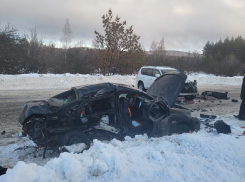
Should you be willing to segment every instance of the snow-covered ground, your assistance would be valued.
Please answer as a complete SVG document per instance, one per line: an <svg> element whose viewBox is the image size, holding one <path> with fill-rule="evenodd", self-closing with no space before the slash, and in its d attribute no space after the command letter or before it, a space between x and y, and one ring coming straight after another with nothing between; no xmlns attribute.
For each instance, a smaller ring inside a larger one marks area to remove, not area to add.
<svg viewBox="0 0 245 182"><path fill-rule="evenodd" d="M0 75L0 90L3 89L5 90L10 89L39 89L60 88L70 88L76 86L106 82L121 83L131 85L135 85L135 76L122 76L118 75L112 76L95 75L91 75L71 74L67 73L65 74L33 74L11 75Z"/></svg>
<svg viewBox="0 0 245 182"><path fill-rule="evenodd" d="M76 86L88 84L93 84L97 83L106 82L121 83L131 85L136 85L135 80L135 76L131 75L125 76L117 75L111 76L95 75L91 75L71 74L68 73L64 74L33 74L11 75L0 75L0 90L17 89L35 89L58 88L70 88ZM201 73L193 73L187 76L190 81L197 80L198 85L209 84L235 85L242 85L242 76L232 77L224 77L207 74Z"/></svg>
<svg viewBox="0 0 245 182"><path fill-rule="evenodd" d="M188 75L188 79L192 81L195 80L197 80L197 83L200 85L210 84L225 85L241 85L243 77L242 76L226 77L220 76L216 76L211 74L199 73L193 73Z"/></svg>
<svg viewBox="0 0 245 182"><path fill-rule="evenodd" d="M33 163L27 163L20 161L15 165L13 169L8 169L7 174L0 177L0 182L24 181L28 182L37 181L121 181L208 181L245 181L245 137L237 134L243 132L241 128L232 125L232 134L219 134L215 131L211 131L203 129L196 133L191 133L179 135L166 136L158 138L149 138L145 135L139 135L134 138L126 137L124 141L119 141L115 139L109 142L102 142L95 139L90 149L80 154L68 153L61 153L59 157L50 159L44 166Z"/></svg>
<svg viewBox="0 0 245 182"><path fill-rule="evenodd" d="M122 181L208 181L230 181L239 182L245 181L245 135L241 135L244 131L245 121L240 121L226 114L225 116L220 115L217 119L222 119L231 126L232 133L227 135L223 134L219 134L215 131L202 125L200 131L196 133L188 133L180 135L165 136L158 138L149 138L145 135L136 136L135 138L126 137L124 142L113 139L112 141L102 141L94 140L90 149L78 154L64 152L57 156L49 150L47 153L47 159L42 159L41 155L33 158L32 149L17 151L13 149L27 145L32 146L36 145L26 137L20 138L7 138L0 141L0 165L12 168L7 171L6 175L0 176L0 182L19 181ZM9 75L0 75L0 90L19 89L68 88L75 86L93 83L110 82L129 84L135 85L135 76L119 76L119 75L107 77L99 75L73 75L69 74L57 75L52 75L48 74L42 75L36 74L11 76ZM189 80L197 80L198 84L202 86L206 84L239 85L242 83L242 77L217 77L212 75L202 74L192 74L188 76Z"/></svg>

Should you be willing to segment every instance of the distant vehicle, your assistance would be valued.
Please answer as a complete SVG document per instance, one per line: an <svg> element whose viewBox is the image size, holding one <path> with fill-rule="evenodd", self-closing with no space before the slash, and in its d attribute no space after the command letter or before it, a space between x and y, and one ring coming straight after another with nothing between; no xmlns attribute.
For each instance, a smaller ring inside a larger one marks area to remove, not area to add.
<svg viewBox="0 0 245 182"><path fill-rule="evenodd" d="M164 74L169 73L181 73L177 69L169 67L159 66L144 66L137 72L136 79L136 84L140 90L145 91L146 91L157 78ZM185 84L185 86L181 92L180 96L186 97L188 98L192 98L191 96L196 94L197 92L197 82L195 81L187 81Z"/></svg>
<svg viewBox="0 0 245 182"><path fill-rule="evenodd" d="M178 73L180 72L176 69L169 67L161 67L147 66L143 66L139 71L136 76L136 83L139 89L144 91L150 87L150 86L157 78L166 73L173 72Z"/></svg>
<svg viewBox="0 0 245 182"><path fill-rule="evenodd" d="M151 137L159 137L165 135L170 135L173 133L182 133L192 131L198 131L200 128L200 121L196 118L192 118L189 110L183 109L173 108L177 97L183 88L186 79L186 75L177 72L162 75L150 86L146 92L121 84L105 83L75 87L68 91L59 94L47 100L34 101L30 101L25 104L21 112L18 120L22 128L37 145L46 147L57 146L66 146L78 143L84 143L88 148L92 139L109 139L116 138L122 140L126 136L133 136L146 133Z"/></svg>

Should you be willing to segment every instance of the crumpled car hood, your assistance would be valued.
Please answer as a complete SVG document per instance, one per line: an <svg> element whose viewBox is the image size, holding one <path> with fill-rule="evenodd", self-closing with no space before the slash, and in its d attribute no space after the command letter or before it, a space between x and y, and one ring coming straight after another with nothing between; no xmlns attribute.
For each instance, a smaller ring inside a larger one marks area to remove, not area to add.
<svg viewBox="0 0 245 182"><path fill-rule="evenodd" d="M23 124L26 119L34 114L45 114L49 113L50 109L48 103L44 101L31 101L29 102L28 102L24 105L22 110L21 112L18 120L21 125Z"/></svg>
<svg viewBox="0 0 245 182"><path fill-rule="evenodd" d="M171 107L174 105L174 104L178 96L183 89L185 85L185 81L186 81L187 77L186 75L182 73L178 73L172 72L173 73L168 73L160 76L160 77L155 80L146 92L149 95L153 97L161 97L166 101L170 108Z"/></svg>

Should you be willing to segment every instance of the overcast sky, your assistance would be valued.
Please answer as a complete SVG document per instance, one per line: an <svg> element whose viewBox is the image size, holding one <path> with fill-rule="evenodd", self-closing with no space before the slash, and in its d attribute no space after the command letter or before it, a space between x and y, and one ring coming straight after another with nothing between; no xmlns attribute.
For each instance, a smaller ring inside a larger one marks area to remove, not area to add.
<svg viewBox="0 0 245 182"><path fill-rule="evenodd" d="M41 35L47 40L54 40L59 41L62 35L62 30L66 17L70 20L74 43L80 40L85 41L87 46L91 45L92 40L95 36L94 29L103 34L102 19L102 15L107 13L110 7L114 15L118 15L121 19L127 21L127 27L133 25L134 33L141 36L140 43L148 50L153 40L158 41L164 36L165 42L165 46L167 50L173 50L192 51L196 50L201 53L203 47L208 40L213 41L224 40L227 36L232 37L236 37L240 34L245 39L245 0L0 0L0 27L9 22L15 27L19 29L20 33L28 32L30 28L36 26L40 35Z"/></svg>

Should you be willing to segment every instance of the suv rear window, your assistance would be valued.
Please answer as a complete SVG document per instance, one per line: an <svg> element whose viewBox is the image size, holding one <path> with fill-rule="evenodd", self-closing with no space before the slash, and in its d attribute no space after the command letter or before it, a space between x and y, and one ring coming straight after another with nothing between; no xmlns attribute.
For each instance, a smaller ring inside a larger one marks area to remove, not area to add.
<svg viewBox="0 0 245 182"><path fill-rule="evenodd" d="M147 68L142 68L141 70L141 74L144 75L152 76L152 71L154 70Z"/></svg>
<svg viewBox="0 0 245 182"><path fill-rule="evenodd" d="M173 72L178 73L180 72L177 70L161 70L162 74Z"/></svg>
<svg viewBox="0 0 245 182"><path fill-rule="evenodd" d="M150 76L154 76L153 72L154 71L158 72L156 73L154 72L156 74L160 74L158 70L153 69L149 68L142 68L141 70L141 74L144 75Z"/></svg>
<svg viewBox="0 0 245 182"><path fill-rule="evenodd" d="M141 74L144 75L146 75L146 68L142 68L141 70Z"/></svg>
<svg viewBox="0 0 245 182"><path fill-rule="evenodd" d="M152 74L153 70L151 69L146 69L146 75L151 76L152 76Z"/></svg>

